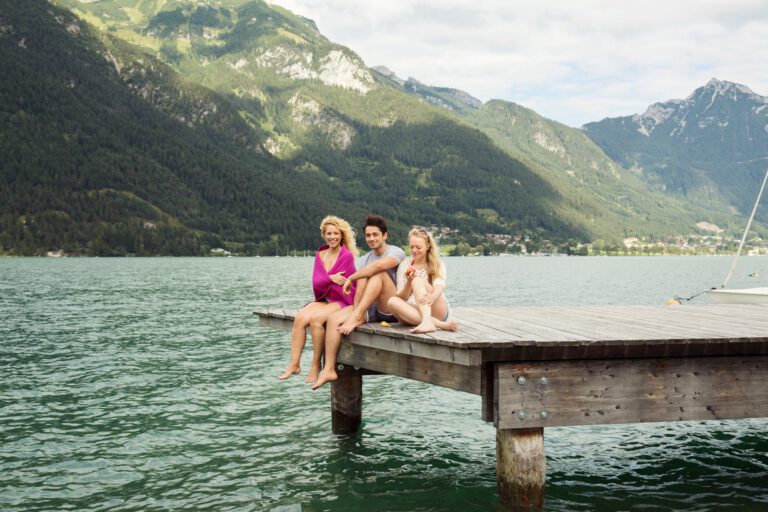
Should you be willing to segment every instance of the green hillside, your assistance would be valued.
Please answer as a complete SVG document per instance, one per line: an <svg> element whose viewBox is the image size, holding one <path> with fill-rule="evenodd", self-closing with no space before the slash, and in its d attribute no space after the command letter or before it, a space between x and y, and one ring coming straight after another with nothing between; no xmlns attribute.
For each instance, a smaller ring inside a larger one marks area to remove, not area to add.
<svg viewBox="0 0 768 512"><path fill-rule="evenodd" d="M323 37L313 22L259 0L182 1L178 0L50 0L67 12L41 0L0 7L2 58L8 69L0 84L4 101L0 143L16 157L0 169L5 184L0 209L0 252L33 255L52 250L89 254L202 254L214 247L266 254L318 246L317 222L329 212L345 216L356 224L367 211L383 214L391 220L395 237L402 237L412 223L452 227L462 238L488 232L527 235L556 241L605 239L613 243L626 236L660 236L693 232L697 222L706 221L726 227L738 223L735 210L709 209L669 194L646 180L647 176L616 164L581 132L548 120L514 104L495 100L484 104L459 90L427 86L413 79L400 80L385 68L369 69L354 52Z"/></svg>
<svg viewBox="0 0 768 512"><path fill-rule="evenodd" d="M406 205L389 209L396 220L403 223L434 223L471 231L535 233L558 239L573 237L586 241L595 236L616 238L613 233L597 232L594 222L571 215L580 205L569 204L558 189L508 152L499 151L491 141L441 109L427 105L393 86L385 76L367 68L355 53L324 38L311 21L260 1L248 2L222 1L215 3L105 1L85 4L72 0L57 0L107 31L134 42L171 64L186 77L237 101L244 118L266 134L265 148L294 168L345 181L347 201L359 202L368 187L387 195L387 204L395 205L402 199L419 207L420 215L409 217ZM435 92L442 99L459 105L464 100L451 89ZM382 189L379 183L385 175L389 186ZM408 87L419 87L418 82L410 81Z"/></svg>
<svg viewBox="0 0 768 512"><path fill-rule="evenodd" d="M500 148L521 161L557 191L561 200L551 206L558 217L568 219L575 225L584 226L593 238L603 238L614 241L626 236L656 236L694 232L696 223L704 221L722 226L741 225L738 216L729 208L711 208L711 204L701 204L669 194L647 182L639 169L618 164L580 130L574 129L543 117L531 110L516 104L500 100L491 100L484 104L462 91L423 84L412 78L403 80L384 67L376 67L376 71L388 84L428 103L441 107L463 121L487 134Z"/></svg>
<svg viewBox="0 0 768 512"><path fill-rule="evenodd" d="M589 225L592 233L611 239L633 235L638 236L695 232L695 223L704 221L723 226L738 224L738 218L731 213L713 210L706 205L696 205L656 190L643 181L636 171L623 167L612 160L581 131L542 117L531 110L515 104L493 99L477 109L464 109L459 114L464 120L488 134L502 149L516 155L550 183L564 199L557 212L581 225Z"/></svg>
<svg viewBox="0 0 768 512"><path fill-rule="evenodd" d="M15 4L4 4L0 12L3 27L0 48L4 71L0 86L0 150L5 157L0 165L0 251L13 254L38 254L60 249L70 253L99 254L199 254L207 248L231 244L268 244L274 236L290 231L293 244L314 244L314 225L326 202L316 199L318 191L330 190L324 180L303 177L260 149L258 140L229 103L200 87L183 81L172 70L117 41L101 41L91 33L87 25L39 0ZM287 209L293 213L289 219L282 213Z"/></svg>
<svg viewBox="0 0 768 512"><path fill-rule="evenodd" d="M185 66L202 70L210 56L178 61L176 69L145 53L152 45L135 46L113 36L126 29L106 26L101 32L40 0L17 5L4 5L0 10L3 27L0 49L6 72L0 84L3 101L0 140L4 153L15 156L1 164L2 188L0 251L13 254L39 254L58 249L79 254L200 254L216 246L252 253L317 247L317 223L327 213L341 214L355 223L368 211L388 215L398 236L414 223L445 225L463 233L488 232L542 233L553 238L588 238L588 232L553 215L548 205L559 202L558 193L518 161L503 153L484 135L403 94L373 82L366 93L313 79L299 80L264 71L262 79L242 81L242 91L220 84L217 92L177 73ZM177 30L179 25L160 24L155 14L146 20L147 30L134 32L145 43L153 38L149 30ZM241 22L265 4L245 4L233 17L232 28L248 32ZM112 11L109 18L131 22L141 18L135 10L121 8L125 18ZM242 49L243 40L222 35L220 40ZM293 39L278 28L264 36ZM227 76L213 72L204 76L224 82ZM108 2L78 5L104 9ZM313 25L291 17L310 32ZM199 6L187 18L196 19Z"/></svg>

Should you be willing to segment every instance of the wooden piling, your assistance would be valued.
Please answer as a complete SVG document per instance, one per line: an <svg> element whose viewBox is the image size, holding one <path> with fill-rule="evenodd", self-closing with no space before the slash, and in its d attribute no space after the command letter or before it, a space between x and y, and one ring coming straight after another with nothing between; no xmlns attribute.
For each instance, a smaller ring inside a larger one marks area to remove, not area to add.
<svg viewBox="0 0 768 512"><path fill-rule="evenodd" d="M500 504L505 508L513 510L537 510L543 508L546 476L546 460L544 452L544 443L543 428L532 428L530 429L497 429L496 445L497 449L497 484Z"/></svg>
<svg viewBox="0 0 768 512"><path fill-rule="evenodd" d="M339 365L341 369L337 369L338 380L331 382L331 396L332 430L335 434L348 434L356 432L360 428L362 413L362 373L349 366Z"/></svg>

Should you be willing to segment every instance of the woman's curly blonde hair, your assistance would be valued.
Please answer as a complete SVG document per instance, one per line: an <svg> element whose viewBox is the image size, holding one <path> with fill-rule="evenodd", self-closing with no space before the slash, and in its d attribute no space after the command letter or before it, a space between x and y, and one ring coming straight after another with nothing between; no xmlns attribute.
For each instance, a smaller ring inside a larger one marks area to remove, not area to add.
<svg viewBox="0 0 768 512"><path fill-rule="evenodd" d="M327 226L332 225L340 231L342 236L341 245L346 246L349 251L356 257L358 254L358 249L356 245L355 233L350 224L345 220L339 217L331 215L328 215L321 221L320 228L321 235L324 236Z"/></svg>

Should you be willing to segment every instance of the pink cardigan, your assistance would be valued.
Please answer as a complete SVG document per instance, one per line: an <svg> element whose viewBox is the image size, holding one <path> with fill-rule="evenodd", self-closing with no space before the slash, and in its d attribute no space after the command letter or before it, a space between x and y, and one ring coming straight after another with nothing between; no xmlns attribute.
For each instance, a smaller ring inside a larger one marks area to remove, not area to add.
<svg viewBox="0 0 768 512"><path fill-rule="evenodd" d="M329 276L345 270L344 277L350 277L356 270L354 262L354 257L346 247L342 246L336 261L329 271L326 271L320 256L321 251L328 249L328 245L323 245L316 254L312 279L313 290L316 301L321 300L325 300L338 303L342 308L353 304L355 291L355 283L352 284L349 295L343 294L343 287L334 283Z"/></svg>

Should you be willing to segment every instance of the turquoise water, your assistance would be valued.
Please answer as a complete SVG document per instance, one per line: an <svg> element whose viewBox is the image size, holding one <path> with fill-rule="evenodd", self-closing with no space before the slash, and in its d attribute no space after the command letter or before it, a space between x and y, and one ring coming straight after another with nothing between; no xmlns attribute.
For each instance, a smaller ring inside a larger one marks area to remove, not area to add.
<svg viewBox="0 0 768 512"><path fill-rule="evenodd" d="M179 510L372 511L497 510L494 427L480 419L480 397L383 375L365 378L362 431L350 437L331 434L328 386L312 394L300 378L276 381L288 358L288 332L261 327L250 312L260 306L300 307L310 296L311 258L174 258L82 259L0 259L0 510ZM548 472L546 510L768 510L768 419L545 429ZM731 263L729 258L447 258L450 300L454 305L503 304L661 304L674 295L688 296L721 282ZM768 286L768 257L742 258L731 286Z"/></svg>

